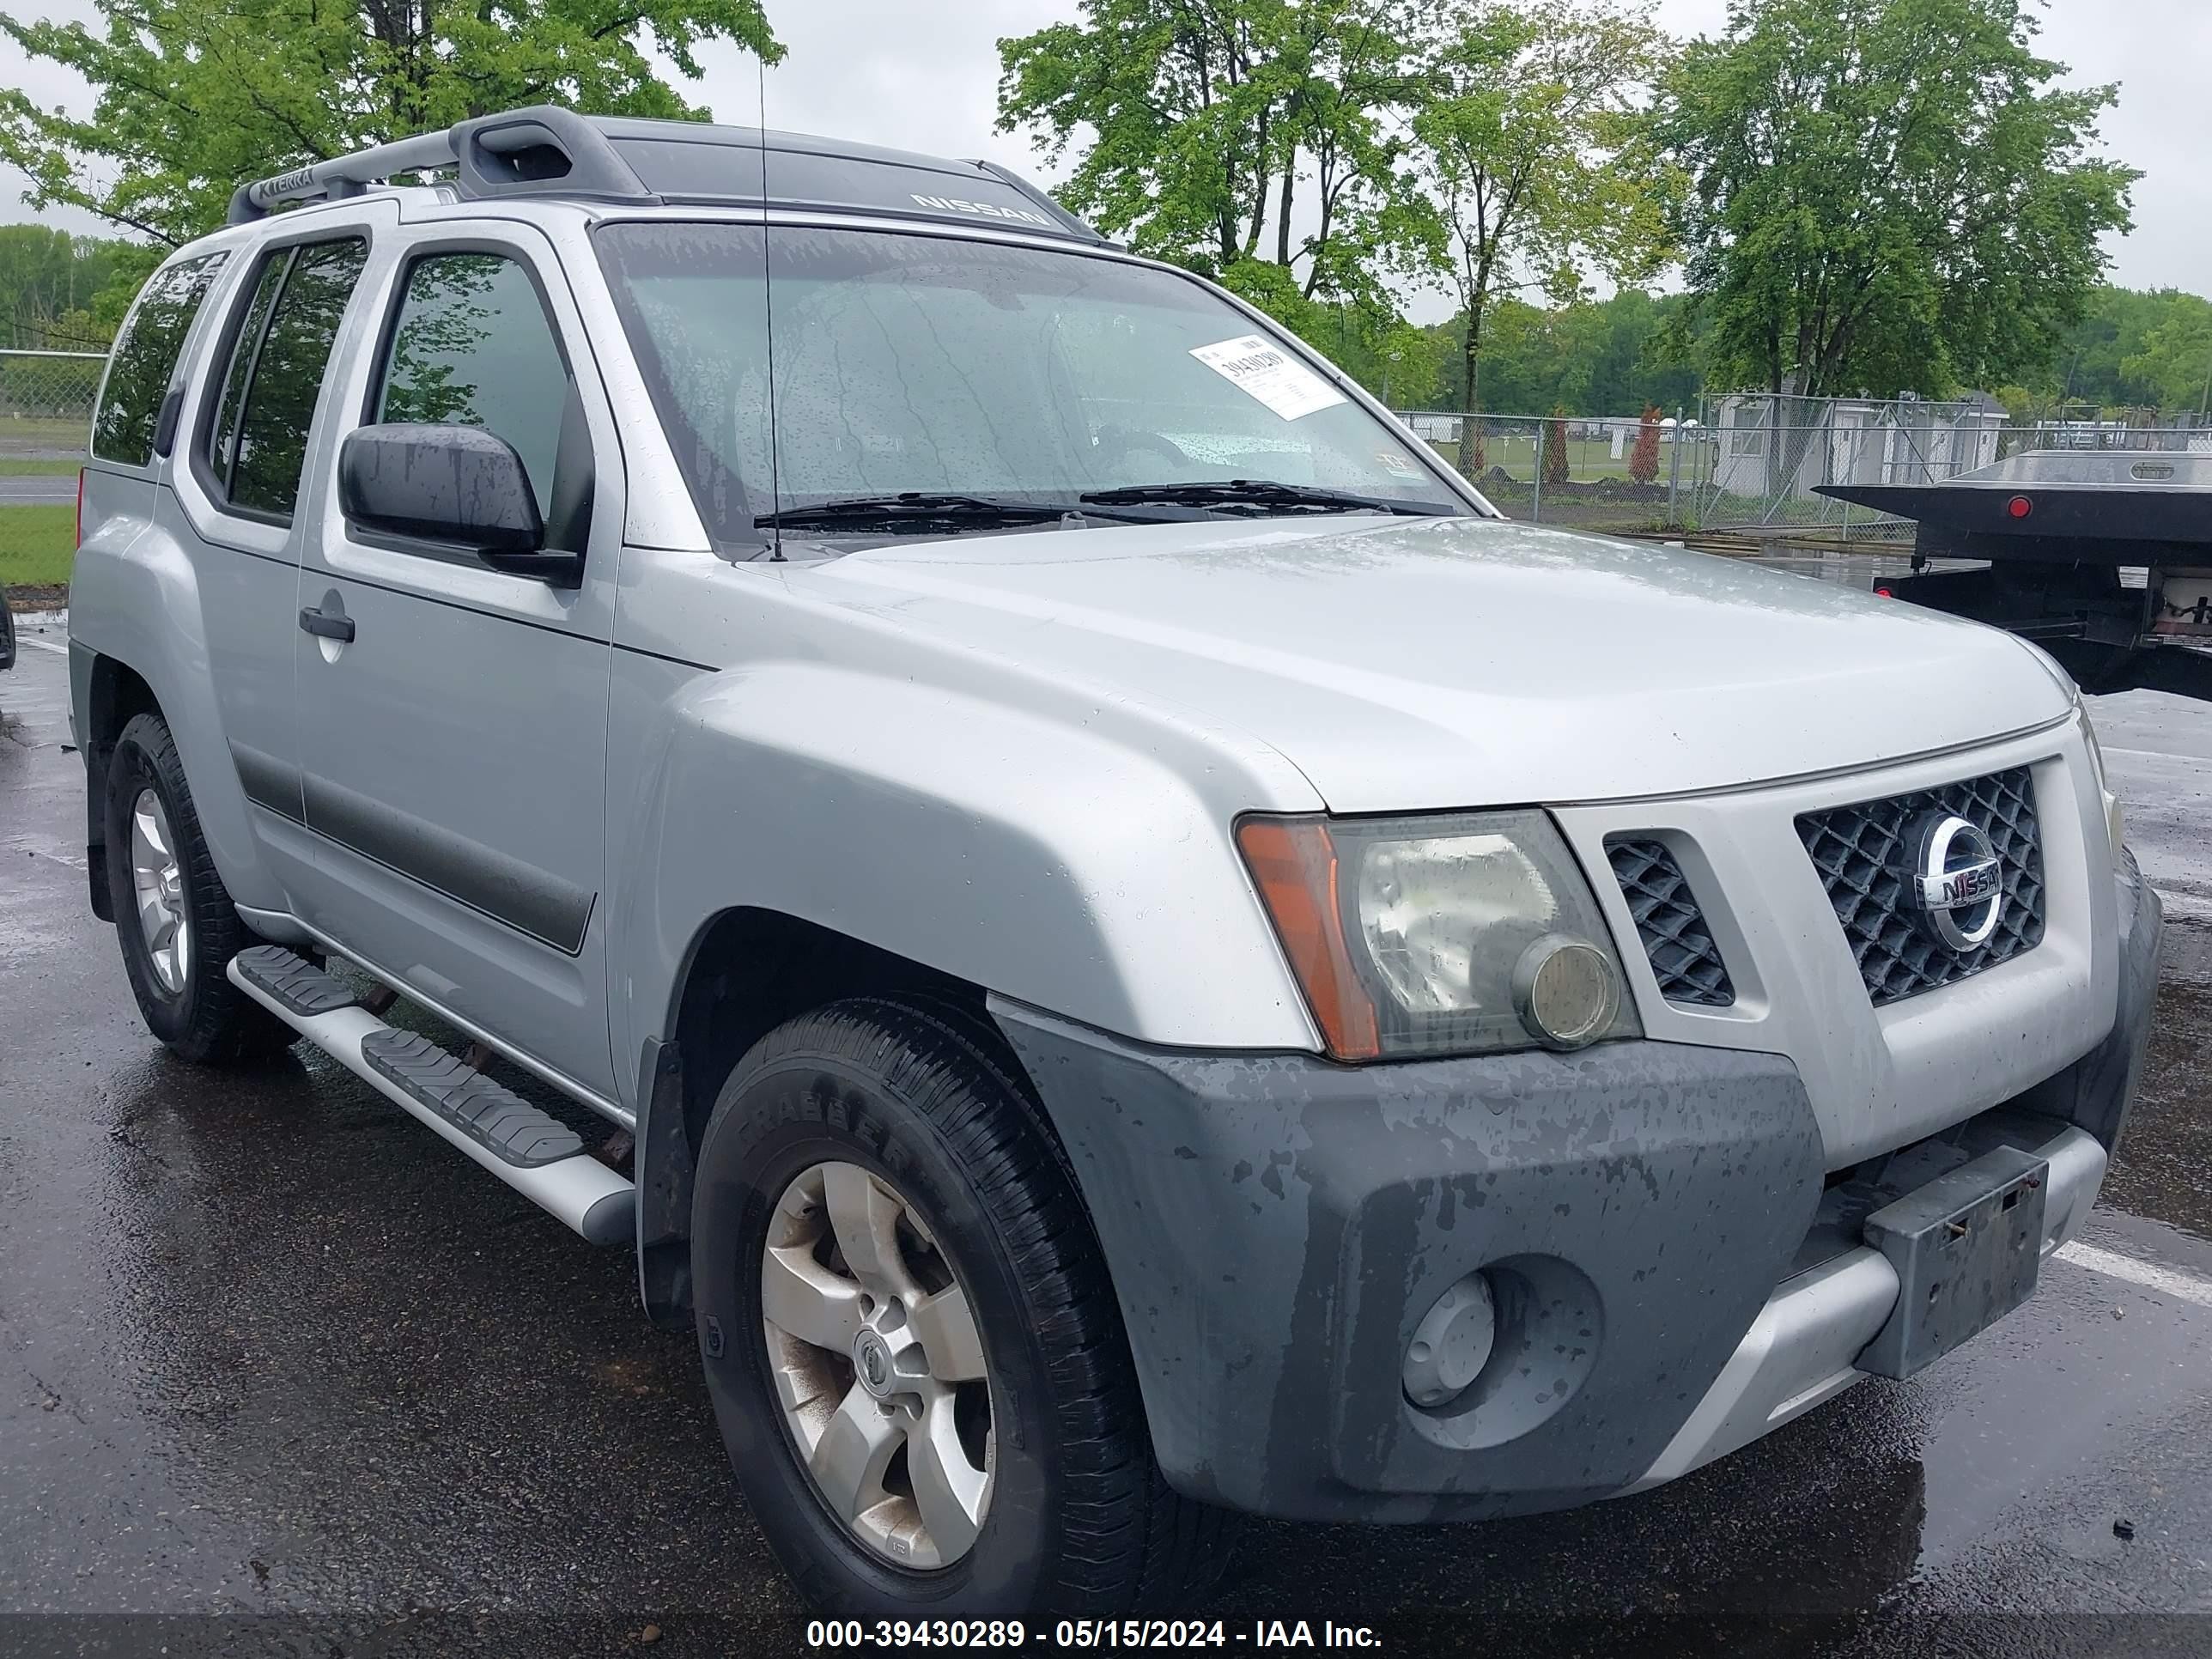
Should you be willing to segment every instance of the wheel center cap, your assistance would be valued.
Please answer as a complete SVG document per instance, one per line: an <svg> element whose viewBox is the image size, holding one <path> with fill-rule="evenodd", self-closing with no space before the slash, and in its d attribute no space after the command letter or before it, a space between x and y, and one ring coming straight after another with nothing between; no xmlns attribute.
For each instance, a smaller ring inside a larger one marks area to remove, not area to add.
<svg viewBox="0 0 2212 1659"><path fill-rule="evenodd" d="M878 1334L872 1330L863 1330L854 1341L853 1353L855 1375L864 1388L872 1396L880 1399L889 1396L894 1379L894 1370L889 1349Z"/></svg>

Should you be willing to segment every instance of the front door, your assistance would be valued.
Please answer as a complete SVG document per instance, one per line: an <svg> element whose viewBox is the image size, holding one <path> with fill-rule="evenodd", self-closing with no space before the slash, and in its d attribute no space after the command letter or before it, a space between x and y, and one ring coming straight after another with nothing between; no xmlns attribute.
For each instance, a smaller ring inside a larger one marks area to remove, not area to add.
<svg viewBox="0 0 2212 1659"><path fill-rule="evenodd" d="M612 610L622 507L614 428L568 291L550 246L520 227L501 239L420 233L385 242L389 257L363 281L380 295L379 345L347 370L339 433L378 422L459 422L486 428L512 444L527 468L551 548L585 552L580 587L489 568L471 549L374 533L349 525L338 508L337 444L319 483L326 505L301 560L301 627L321 622L299 651L302 791L318 862L302 919L345 949L556 1076L610 1099L616 1094L608 1042L605 961L605 759Z"/></svg>

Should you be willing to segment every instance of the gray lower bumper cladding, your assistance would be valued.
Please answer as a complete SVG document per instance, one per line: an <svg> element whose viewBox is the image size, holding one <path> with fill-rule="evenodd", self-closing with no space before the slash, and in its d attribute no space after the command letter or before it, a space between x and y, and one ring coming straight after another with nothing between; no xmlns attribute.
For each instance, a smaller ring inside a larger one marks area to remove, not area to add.
<svg viewBox="0 0 2212 1659"><path fill-rule="evenodd" d="M1350 1069L1300 1055L1212 1056L1146 1051L1009 1005L993 1005L1068 1146L1117 1285L1162 1468L1188 1494L1260 1513L1292 1518L1436 1521L1565 1506L1621 1490L1650 1468L1723 1370L1806 1233L1821 1191L1822 1146L1808 1097L1790 1063L1776 1056L1643 1042L1607 1045L1570 1057L1536 1053ZM1422 1410L1406 1398L1401 1367L1418 1324L1447 1289L1481 1268L1498 1294L1498 1346L1477 1385L1441 1409Z"/></svg>
<svg viewBox="0 0 2212 1659"><path fill-rule="evenodd" d="M1747 1443L1861 1379L1858 1359L1889 1322L1900 1281L1880 1249L1846 1241L1810 1266L1802 1256L1825 1192L1822 1140L1796 1069L1782 1056L1639 1041L1586 1049L1346 1068L1304 1054L1215 1054L1146 1048L995 998L991 1004L1065 1141L1115 1282L1162 1469L1188 1495L1279 1518L1411 1522L1473 1519L1562 1507L1661 1483ZM2073 1068L1961 1129L1962 1157L2010 1146L2048 1164L2042 1252L2069 1238L2092 1205L2138 1076L2156 969L2160 910L2130 867L2121 882L2121 999L2113 1035ZM1479 1269L1495 1303L1495 1345L1474 1383L1439 1407L1417 1407L1407 1394L1405 1357L1438 1298Z"/></svg>

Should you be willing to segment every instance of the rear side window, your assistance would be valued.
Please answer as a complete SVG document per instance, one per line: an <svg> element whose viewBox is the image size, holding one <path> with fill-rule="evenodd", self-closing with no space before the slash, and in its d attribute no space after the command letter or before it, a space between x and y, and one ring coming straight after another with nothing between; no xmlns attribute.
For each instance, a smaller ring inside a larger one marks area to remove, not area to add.
<svg viewBox="0 0 2212 1659"><path fill-rule="evenodd" d="M218 490L237 509L276 519L289 519L295 504L313 416L340 320L367 259L367 244L358 238L304 245L273 253L259 275L226 369L223 395L210 434L209 465Z"/></svg>
<svg viewBox="0 0 2212 1659"><path fill-rule="evenodd" d="M228 494L236 453L239 421L247 383L276 296L292 258L289 250L272 254L265 259L240 327L226 374L216 422L211 433L208 456L211 471Z"/></svg>
<svg viewBox="0 0 2212 1659"><path fill-rule="evenodd" d="M225 251L169 265L150 279L124 334L114 347L101 404L94 421L90 453L100 459L137 467L151 462L161 406L187 334L211 281L228 256Z"/></svg>

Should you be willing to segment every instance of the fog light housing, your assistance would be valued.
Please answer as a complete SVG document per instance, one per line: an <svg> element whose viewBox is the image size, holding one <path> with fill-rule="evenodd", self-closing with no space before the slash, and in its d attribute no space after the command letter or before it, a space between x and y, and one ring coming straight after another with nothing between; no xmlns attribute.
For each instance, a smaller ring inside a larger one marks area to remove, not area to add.
<svg viewBox="0 0 2212 1659"><path fill-rule="evenodd" d="M1416 1406L1431 1409L1465 1392L1489 1360L1496 1340L1495 1297L1485 1274L1476 1272L1463 1276L1445 1291L1417 1326L1403 1360L1402 1376L1406 1395Z"/></svg>
<svg viewBox="0 0 2212 1659"><path fill-rule="evenodd" d="M1577 1049L1599 1037L1612 1025L1618 1009L1619 985L1607 953L1591 943L1553 933L1536 939L1520 954L1510 981L1516 1009L1522 1025L1544 1045L1557 1049Z"/></svg>

